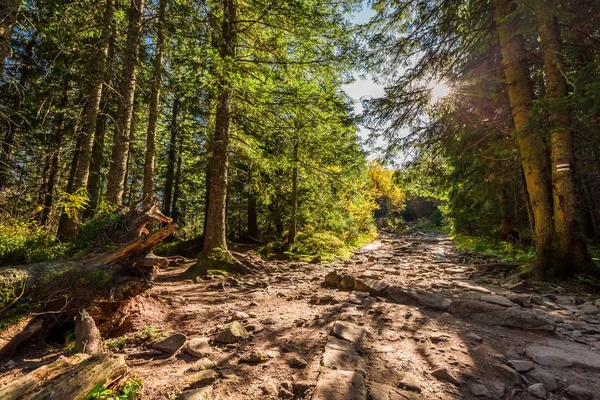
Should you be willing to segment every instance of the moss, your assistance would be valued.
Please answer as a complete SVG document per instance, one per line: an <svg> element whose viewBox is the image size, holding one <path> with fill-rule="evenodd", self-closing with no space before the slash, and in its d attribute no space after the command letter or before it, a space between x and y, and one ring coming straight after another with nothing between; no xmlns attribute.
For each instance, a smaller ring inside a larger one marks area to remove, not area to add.
<svg viewBox="0 0 600 400"><path fill-rule="evenodd" d="M94 271L89 271L80 276L78 280L78 284L86 284L91 283L104 284L108 283L111 279L111 274L103 270L92 270Z"/></svg>

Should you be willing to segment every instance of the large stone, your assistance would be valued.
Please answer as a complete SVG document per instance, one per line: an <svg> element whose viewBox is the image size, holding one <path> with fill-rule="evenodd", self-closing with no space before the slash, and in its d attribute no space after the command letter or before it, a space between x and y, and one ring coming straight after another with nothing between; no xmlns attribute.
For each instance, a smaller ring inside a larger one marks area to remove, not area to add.
<svg viewBox="0 0 600 400"><path fill-rule="evenodd" d="M181 333L176 333L163 340L156 342L152 345L153 348L160 351L171 354L175 354L185 343L187 339L187 336Z"/></svg>
<svg viewBox="0 0 600 400"><path fill-rule="evenodd" d="M494 370L497 375L512 386L516 386L521 384L521 377L519 373L507 365L501 364L494 365Z"/></svg>
<svg viewBox="0 0 600 400"><path fill-rule="evenodd" d="M344 275L339 286L341 288L347 290L354 290L356 281L354 277L350 275Z"/></svg>
<svg viewBox="0 0 600 400"><path fill-rule="evenodd" d="M205 370L187 375L186 374L183 378L182 386L186 389L195 389L210 385L215 382L219 375L213 369L209 369Z"/></svg>
<svg viewBox="0 0 600 400"><path fill-rule="evenodd" d="M211 400L213 391L212 387L206 387L199 389L195 389L186 391L179 396L177 400Z"/></svg>
<svg viewBox="0 0 600 400"><path fill-rule="evenodd" d="M454 284L454 285L464 289L481 293L487 294L491 294L493 293L489 290L483 287L479 286L475 286L464 282L457 281L452 283Z"/></svg>
<svg viewBox="0 0 600 400"><path fill-rule="evenodd" d="M326 367L337 370L356 371L364 371L364 359L353 350L340 351L340 350L327 349L323 354L323 359L322 364Z"/></svg>
<svg viewBox="0 0 600 400"><path fill-rule="evenodd" d="M227 344L234 343L241 341L247 338L248 332L239 322L235 321L228 324L221 330L217 334L216 339L219 343L223 343Z"/></svg>
<svg viewBox="0 0 600 400"><path fill-rule="evenodd" d="M354 324L342 321L336 321L332 327L331 334L332 335L338 338L346 340L352 343L358 343L366 337L367 333L366 329Z"/></svg>
<svg viewBox="0 0 600 400"><path fill-rule="evenodd" d="M473 383L469 385L469 389L473 395L477 396L478 397L491 398L492 396L489 390L485 385L477 383Z"/></svg>
<svg viewBox="0 0 600 400"><path fill-rule="evenodd" d="M474 320L475 321L489 325L510 327L522 329L555 331L556 326L554 320L531 311L527 311L514 307L508 308L480 301L472 300L454 300L448 309L448 312L453 315Z"/></svg>
<svg viewBox="0 0 600 400"><path fill-rule="evenodd" d="M499 305L505 307L511 307L515 304L512 301L505 297L497 295L493 295L487 294L489 295L484 295L480 297L480 300L486 302L493 304Z"/></svg>
<svg viewBox="0 0 600 400"><path fill-rule="evenodd" d="M443 297L423 290L415 290L417 291L410 290L397 286L388 288L388 294L391 299L400 304L411 304L416 303L437 310L444 311L448 309L452 302L452 300Z"/></svg>
<svg viewBox="0 0 600 400"><path fill-rule="evenodd" d="M461 383L448 371L448 369L444 367L440 368L439 368L432 371L431 374L433 376L439 380L448 382L457 386Z"/></svg>
<svg viewBox="0 0 600 400"><path fill-rule="evenodd" d="M532 370L527 372L525 376L531 381L543 384L546 391L551 392L558 390L559 386L558 379L552 374L546 370L541 368L536 367Z"/></svg>
<svg viewBox="0 0 600 400"><path fill-rule="evenodd" d="M541 399L545 399L547 394L547 392L543 384L541 383L535 383L537 384L530 385L527 390L529 394L530 394L537 398Z"/></svg>
<svg viewBox="0 0 600 400"><path fill-rule="evenodd" d="M571 343L554 341L555 346L530 346L526 348L526 355L538 364L549 367L563 368L568 367L577 367L592 370L600 371L600 354L588 350L586 346L575 343Z"/></svg>
<svg viewBox="0 0 600 400"><path fill-rule="evenodd" d="M325 276L324 280L324 284L327 286L334 287L336 288L340 286L342 280L342 276L335 271L331 271Z"/></svg>
<svg viewBox="0 0 600 400"><path fill-rule="evenodd" d="M354 289L358 291L371 293L371 295L378 296L384 295L389 286L384 280L366 279L355 279L354 285Z"/></svg>
<svg viewBox="0 0 600 400"><path fill-rule="evenodd" d="M184 351L194 357L199 358L206 357L212 353L212 349L207 338L193 338L187 342Z"/></svg>
<svg viewBox="0 0 600 400"><path fill-rule="evenodd" d="M527 372L531 370L535 367L534 364L528 361L522 360L509 360L508 363L512 368L518 372L523 373Z"/></svg>
<svg viewBox="0 0 600 400"><path fill-rule="evenodd" d="M565 391L565 395L572 400L594 400L594 394L593 392L583 388L576 385L570 385Z"/></svg>
<svg viewBox="0 0 600 400"><path fill-rule="evenodd" d="M351 371L343 371L326 369L322 371L319 376L317 384L311 400L367 400L367 390L363 376L359 373Z"/></svg>

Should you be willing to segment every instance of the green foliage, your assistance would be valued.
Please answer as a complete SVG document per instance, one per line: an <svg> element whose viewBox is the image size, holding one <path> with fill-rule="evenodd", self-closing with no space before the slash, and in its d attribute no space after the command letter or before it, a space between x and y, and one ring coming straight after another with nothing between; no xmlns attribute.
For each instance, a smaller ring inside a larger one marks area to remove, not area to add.
<svg viewBox="0 0 600 400"><path fill-rule="evenodd" d="M159 336L159 332L157 327L153 325L148 325L150 326L143 327L140 331L135 334L135 338L138 340L144 341L148 341L153 340Z"/></svg>
<svg viewBox="0 0 600 400"><path fill-rule="evenodd" d="M326 261L338 257L347 257L351 254L351 250L369 242L374 239L374 233L368 234L364 234L354 239L352 243L348 243L343 240L333 232L323 231L308 230L299 233L296 238L295 242L284 254L293 259L300 259L306 261L310 261L316 257L320 257L321 259Z"/></svg>
<svg viewBox="0 0 600 400"><path fill-rule="evenodd" d="M462 235L457 235L454 237L457 247L462 250L467 250L479 254L493 257L500 260L512 262L513 261L524 262L531 261L535 255L534 249L529 247L522 247L510 242L495 240L491 238Z"/></svg>
<svg viewBox="0 0 600 400"><path fill-rule="evenodd" d="M82 188L72 193L62 192L56 202L57 207L63 210L63 212L69 216L69 218L75 219L89 204L89 197L86 189Z"/></svg>
<svg viewBox="0 0 600 400"><path fill-rule="evenodd" d="M85 222L80 228L76 236L71 243L73 252L87 249L98 243L100 237L101 240L104 232L114 232L124 228L124 214L113 211L107 210L106 211L100 212L94 217Z"/></svg>
<svg viewBox="0 0 600 400"><path fill-rule="evenodd" d="M59 258L64 257L68 250L68 246L63 244L57 244L54 235L50 234L45 229L34 222L23 222L13 219L9 219L8 221L0 222L0 265L12 265L25 264L53 260Z"/></svg>
<svg viewBox="0 0 600 400"><path fill-rule="evenodd" d="M84 400L134 400L139 398L140 394L140 390L144 382L139 378L134 376L126 381L121 389L116 392L110 389L107 389L104 385L100 385L94 388L91 392L87 394Z"/></svg>
<svg viewBox="0 0 600 400"><path fill-rule="evenodd" d="M110 349L123 349L126 344L128 340L127 336L123 334L123 336L114 339L110 339L105 342L106 347Z"/></svg>

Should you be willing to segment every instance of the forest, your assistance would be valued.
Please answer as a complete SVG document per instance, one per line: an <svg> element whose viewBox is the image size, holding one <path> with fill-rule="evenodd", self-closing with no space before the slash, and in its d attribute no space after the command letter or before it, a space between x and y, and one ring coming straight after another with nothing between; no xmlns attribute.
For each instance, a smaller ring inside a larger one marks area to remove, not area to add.
<svg viewBox="0 0 600 400"><path fill-rule="evenodd" d="M593 375L600 367L600 2L595 0L0 0L0 399L318 399L594 399L600 388ZM525 343L519 350L494 335Z"/></svg>

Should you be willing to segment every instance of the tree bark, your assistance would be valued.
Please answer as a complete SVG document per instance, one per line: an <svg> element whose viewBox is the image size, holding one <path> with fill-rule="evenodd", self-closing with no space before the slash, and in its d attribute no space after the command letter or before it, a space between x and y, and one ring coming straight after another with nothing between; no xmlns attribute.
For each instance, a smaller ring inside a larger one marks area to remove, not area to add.
<svg viewBox="0 0 600 400"><path fill-rule="evenodd" d="M253 193L249 193L248 196L247 222L247 231L248 235L254 239L260 239L260 233L258 224L257 201L256 197Z"/></svg>
<svg viewBox="0 0 600 400"><path fill-rule="evenodd" d="M90 96L85 108L85 121L81 136L80 150L73 185L72 192L82 189L86 189L88 181L93 148L94 138L99 113L106 66L110 44L110 38L112 31L112 23L115 5L113 0L105 0L105 10L103 20L101 37L98 43L98 48L95 57L91 60L90 69Z"/></svg>
<svg viewBox="0 0 600 400"><path fill-rule="evenodd" d="M297 219L298 197L297 183L298 177L298 170L297 166L298 162L298 143L296 142L293 149L294 165L292 175L292 191L291 210L291 214L290 229L288 235L288 244L292 246L295 242L297 224Z"/></svg>
<svg viewBox="0 0 600 400"><path fill-rule="evenodd" d="M506 183L503 179L499 182L498 193L498 203L500 214L500 225L499 229L501 237L504 239L514 239L514 229L512 224L511 211L510 205L506 188Z"/></svg>
<svg viewBox="0 0 600 400"><path fill-rule="evenodd" d="M119 93L120 97L117 114L116 127L114 134L113 145L107 182L107 191L106 195L108 202L117 205L122 204L130 140L130 134L132 121L136 83L137 68L139 61L139 50L141 30L144 12L144 0L132 0L129 12L129 20L125 56L122 73L122 81Z"/></svg>
<svg viewBox="0 0 600 400"><path fill-rule="evenodd" d="M167 167L164 192L163 207L163 213L167 215L172 215L172 210L173 192L175 168L177 148L178 129L178 118L180 107L180 99L176 97L173 103L170 131L170 139L168 144L167 157Z"/></svg>
<svg viewBox="0 0 600 400"><path fill-rule="evenodd" d="M181 213L179 207L179 200L181 196L181 187L182 165L182 156L184 136L184 132L180 132L179 139L179 145L178 150L176 167L174 188L173 193L172 205L170 214L175 222L179 221L181 217Z"/></svg>
<svg viewBox="0 0 600 400"><path fill-rule="evenodd" d="M219 79L217 99L215 134L213 140L213 152L209 163L210 167L209 200L203 252L206 258L215 252L227 252L226 231L226 205L228 178L229 152L229 140L232 114L233 110L233 98L231 85L229 77L222 75ZM229 62L236 57L236 34L235 30L236 8L234 0L224 0L223 5L224 16L221 35L219 53L222 61Z"/></svg>
<svg viewBox="0 0 600 400"><path fill-rule="evenodd" d="M49 168L46 173L47 179L44 192L43 205L40 222L43 226L47 224L54 198L54 191L60 166L61 149L65 128L65 116L68 99L68 91L67 84L63 83L65 88L59 106L58 114L55 120L55 132L53 136Z"/></svg>
<svg viewBox="0 0 600 400"><path fill-rule="evenodd" d="M18 13L21 1L19 0L0 0L0 78L3 75L5 62L10 50L10 42L15 24L16 24Z"/></svg>
<svg viewBox="0 0 600 400"><path fill-rule="evenodd" d="M575 273L589 272L591 265L583 230L583 225L579 219L579 199L575 180L576 162L573 133L570 127L569 111L566 102L568 91L567 82L563 74L564 68L561 55L562 47L560 32L557 19L554 13L556 8L553 0L536 0L536 13L540 35L546 87L546 95L549 105L549 120L552 128L551 137L553 204L555 239L553 244L554 248L553 266L548 272L548 276L565 278Z"/></svg>
<svg viewBox="0 0 600 400"><path fill-rule="evenodd" d="M155 141L158 117L159 113L162 64L166 27L166 16L167 0L159 0L159 11L158 20L156 26L156 32L157 34L155 56L153 66L153 76L151 85L150 104L149 118L146 139L146 149L144 166L143 189L143 196L146 201L151 201L153 196L153 185L155 157Z"/></svg>
<svg viewBox="0 0 600 400"><path fill-rule="evenodd" d="M511 0L495 0L494 5L495 20L498 26L498 34L503 60L503 64L517 137L526 184L534 216L535 228L534 236L536 247L536 260L534 270L535 275L543 277L552 260L553 212L550 163L550 157L543 137L535 132L531 132L530 124L532 113L532 105L535 97L522 36L517 34L518 27L513 14L516 9L516 4Z"/></svg>

